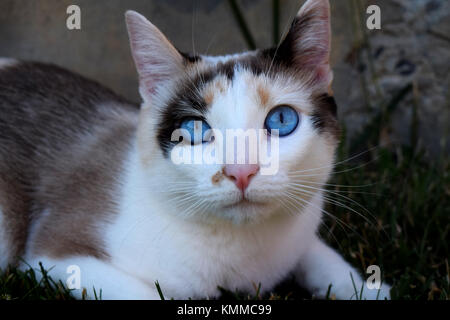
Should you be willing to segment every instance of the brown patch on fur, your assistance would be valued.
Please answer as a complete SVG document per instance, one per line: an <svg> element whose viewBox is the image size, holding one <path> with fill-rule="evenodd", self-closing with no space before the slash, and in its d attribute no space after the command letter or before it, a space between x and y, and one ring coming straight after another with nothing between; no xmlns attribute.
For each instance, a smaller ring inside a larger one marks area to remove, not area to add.
<svg viewBox="0 0 450 320"><path fill-rule="evenodd" d="M210 86L206 91L205 89L205 93L203 97L207 105L211 105L214 100L214 91Z"/></svg>
<svg viewBox="0 0 450 320"><path fill-rule="evenodd" d="M215 80L214 85L217 91L222 94L225 92L226 88L226 82L227 80L223 77L221 77Z"/></svg>
<svg viewBox="0 0 450 320"><path fill-rule="evenodd" d="M118 185L117 181L122 171L123 160L134 136L134 128L127 123L113 122L108 125L114 129L98 133L99 137L89 150L83 154L67 154L63 161L69 165L58 172L50 173L44 178L40 197L47 206L49 213L40 223L41 227L34 241L34 253L48 255L55 258L73 255L87 255L102 259L108 258L108 253L104 250L103 240L101 235L102 225L107 224L117 212ZM66 162L72 157L77 157L76 161Z"/></svg>
<svg viewBox="0 0 450 320"><path fill-rule="evenodd" d="M258 85L257 90L257 91L261 105L264 106L266 106L268 103L270 98L270 94L268 90L261 85Z"/></svg>
<svg viewBox="0 0 450 320"><path fill-rule="evenodd" d="M23 255L28 239L33 253L47 256L58 257L81 255L108 258L102 236L102 226L112 219L117 212L115 200L123 161L135 133L138 112L138 108L97 83L55 66L30 63L20 63L0 72L0 169L0 203L7 227L7 235L15 256ZM30 226L35 226L33 239L29 239Z"/></svg>
<svg viewBox="0 0 450 320"><path fill-rule="evenodd" d="M203 97L204 100L207 105L211 105L213 102L216 95L217 94L222 94L225 92L227 79L224 77L220 77L220 76L216 78L209 84L208 84L204 90Z"/></svg>
<svg viewBox="0 0 450 320"><path fill-rule="evenodd" d="M225 177L223 169L219 171L212 177L212 181L213 185L217 185L218 184L223 180L224 180Z"/></svg>

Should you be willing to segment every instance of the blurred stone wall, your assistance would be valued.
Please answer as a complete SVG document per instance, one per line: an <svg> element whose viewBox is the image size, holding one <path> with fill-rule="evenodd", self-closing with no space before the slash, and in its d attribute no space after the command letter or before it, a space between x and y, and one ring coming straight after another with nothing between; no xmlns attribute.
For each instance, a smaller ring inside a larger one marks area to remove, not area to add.
<svg viewBox="0 0 450 320"><path fill-rule="evenodd" d="M417 132L420 143L435 156L441 149L450 150L448 136L450 101L448 90L450 86L449 66L450 50L450 0L331 0L332 8L333 42L332 61L335 73L334 90L338 104L340 120L347 126L349 138L358 136L365 124L403 88L411 83L414 89L398 104L380 138L380 144L419 143L411 138L412 132ZM43 61L55 63L97 80L132 100L139 101L137 79L129 49L123 13L130 8L140 12L160 28L180 50L216 55L246 50L247 46L235 21L227 1L220 0L0 0L0 56ZM272 0L238 0L258 47L272 46ZM281 8L280 31L285 31L303 0L280 0ZM369 30L365 27L366 9L369 4L376 4L381 7L382 30ZM66 25L66 7L75 3L81 7L81 30L67 30Z"/></svg>

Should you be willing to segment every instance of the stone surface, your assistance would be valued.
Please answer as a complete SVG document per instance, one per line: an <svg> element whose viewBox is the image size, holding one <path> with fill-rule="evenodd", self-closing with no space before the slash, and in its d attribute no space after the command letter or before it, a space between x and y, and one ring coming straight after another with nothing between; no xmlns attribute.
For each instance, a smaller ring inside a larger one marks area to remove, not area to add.
<svg viewBox="0 0 450 320"><path fill-rule="evenodd" d="M349 137L357 136L365 124L380 110L382 105L409 83L414 83L414 94L409 94L399 105L387 125L380 143L395 145L401 142L410 142L413 105L417 108L420 143L436 156L445 144L444 150L449 151L450 98L448 91L450 84L450 2L446 0L333 0L332 4L333 26L333 46L332 61L335 73L334 90L339 107L339 117L347 125ZM27 0L1 0L0 5L0 56L5 56L56 63L99 81L132 100L139 101L136 76L130 53L123 15L127 9L133 9L143 14L159 27L180 50L214 54L223 54L246 50L246 44L234 19L227 1L219 0L56 0L31 1ZM272 25L271 0L238 0L258 46L265 47L272 45ZM285 31L301 4L302 0L280 0L281 6L280 30ZM366 30L365 25L365 9L370 4L378 4L382 11L382 30ZM80 5L82 13L81 30L72 32L66 28L66 8L71 4ZM370 46L361 46L366 40Z"/></svg>

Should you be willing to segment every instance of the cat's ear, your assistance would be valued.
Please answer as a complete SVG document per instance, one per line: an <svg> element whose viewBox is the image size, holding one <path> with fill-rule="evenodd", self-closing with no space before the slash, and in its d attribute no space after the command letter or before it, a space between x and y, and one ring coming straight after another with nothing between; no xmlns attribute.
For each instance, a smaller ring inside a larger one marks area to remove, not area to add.
<svg viewBox="0 0 450 320"><path fill-rule="evenodd" d="M128 32L130 40L131 50L139 76L139 87L140 93L144 101L150 101L153 95L159 87L164 85L164 83L176 77L184 69L183 57L179 52L169 41L158 28L148 21L145 17L134 11L127 11L125 15Z"/></svg>
<svg viewBox="0 0 450 320"><path fill-rule="evenodd" d="M301 72L310 74L314 83L328 88L331 84L333 77L329 62L331 45L330 7L329 0L308 0L301 8L296 16L288 33L281 44L279 49L283 59L290 59L289 64Z"/></svg>

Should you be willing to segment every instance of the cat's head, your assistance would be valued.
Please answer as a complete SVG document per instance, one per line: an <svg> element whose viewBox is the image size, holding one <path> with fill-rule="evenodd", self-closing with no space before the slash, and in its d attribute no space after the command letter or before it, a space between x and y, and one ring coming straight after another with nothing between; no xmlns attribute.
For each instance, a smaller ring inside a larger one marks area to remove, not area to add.
<svg viewBox="0 0 450 320"><path fill-rule="evenodd" d="M153 192L157 193L180 215L212 220L226 220L238 223L261 221L269 216L299 212L320 189L331 171L338 139L338 128L335 103L331 95L332 74L329 63L330 49L330 10L328 0L308 0L299 11L288 33L278 47L219 57L195 56L180 53L156 27L136 12L127 11L126 18L133 55L139 75L141 96L143 101L138 132L138 150L141 163ZM237 159L227 159L226 154L239 154L239 142L226 132L231 130L240 138L247 136L241 146L244 154L239 165ZM223 150L223 162L207 162L201 155L210 148L220 146L213 153L216 157ZM250 154L259 151L267 141L270 145L266 155L270 155L263 164L260 157L252 158ZM190 163L179 161L180 155L191 154ZM235 146L226 145L233 139Z"/></svg>

